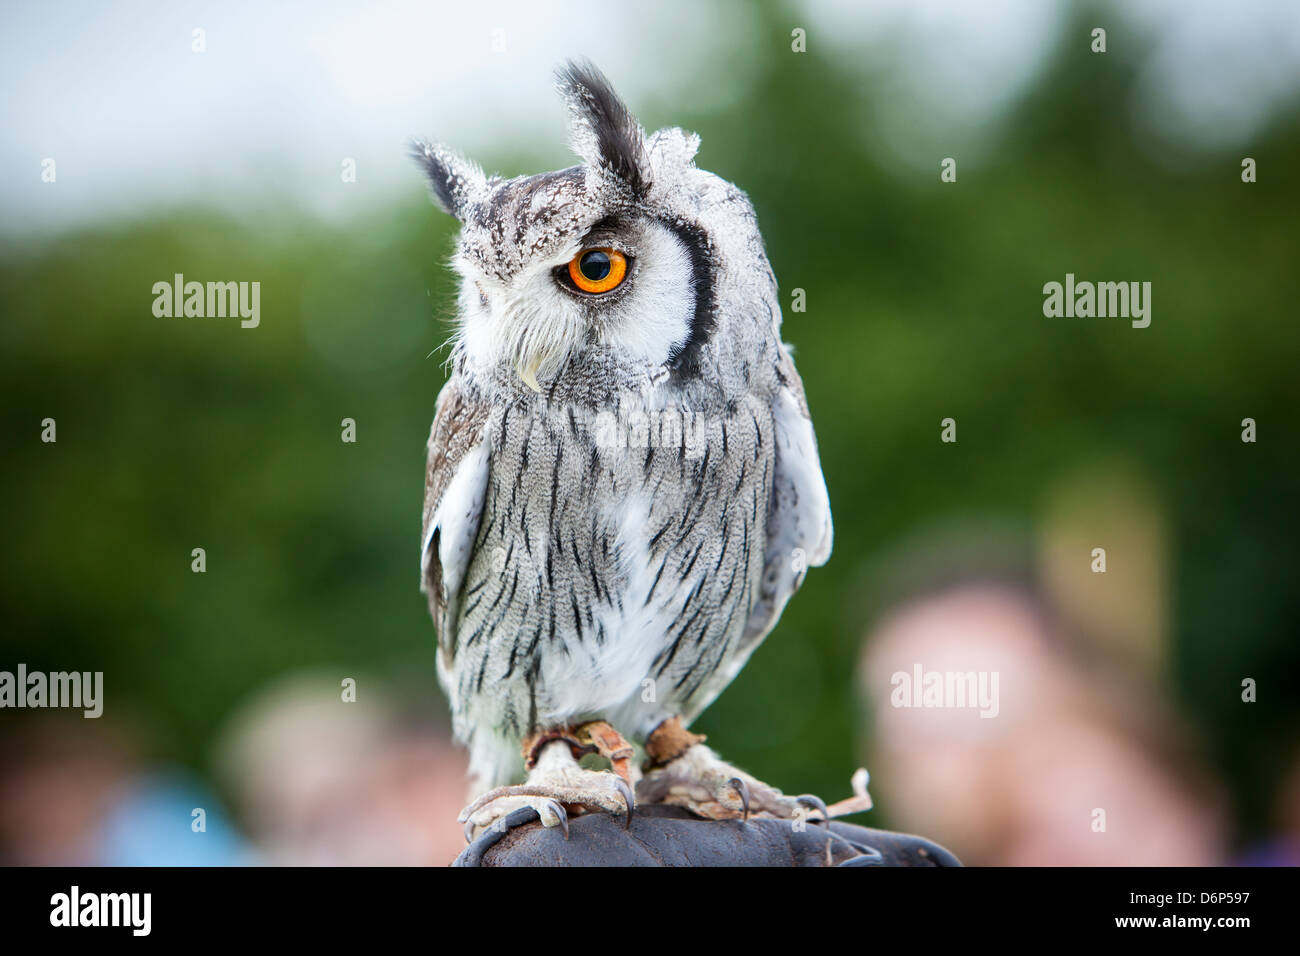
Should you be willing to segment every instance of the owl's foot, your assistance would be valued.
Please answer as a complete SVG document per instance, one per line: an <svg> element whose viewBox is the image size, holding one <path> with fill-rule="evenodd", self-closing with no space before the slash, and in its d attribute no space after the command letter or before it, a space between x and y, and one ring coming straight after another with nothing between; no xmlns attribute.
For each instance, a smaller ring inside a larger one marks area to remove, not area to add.
<svg viewBox="0 0 1300 956"><path fill-rule="evenodd" d="M681 806L706 819L746 819L751 815L797 820L824 822L833 818L870 809L872 801L866 792L867 776L865 770L859 770L853 777L854 796L829 807L818 797L811 795L789 796L725 762L702 742L703 738L685 731L674 717L647 741L647 753L651 756L652 766L637 786L637 799L644 804L661 803Z"/></svg>
<svg viewBox="0 0 1300 956"><path fill-rule="evenodd" d="M723 761L707 745L695 744L687 751L664 766L651 769L638 784L637 795L641 803L664 803L683 807L704 818L717 820L738 818L745 819L752 815L789 819L829 820L829 813L823 801L811 795L791 797Z"/></svg>
<svg viewBox="0 0 1300 956"><path fill-rule="evenodd" d="M543 739L533 751L529 773L524 784L497 787L481 795L461 812L457 821L464 824L467 842L477 830L497 825L505 827L508 814L523 807L530 807L537 811L543 825L548 827L561 826L567 839L569 814L599 811L625 817L625 826L630 827L635 806L635 800L631 783L616 771L586 770L579 765L572 734Z"/></svg>

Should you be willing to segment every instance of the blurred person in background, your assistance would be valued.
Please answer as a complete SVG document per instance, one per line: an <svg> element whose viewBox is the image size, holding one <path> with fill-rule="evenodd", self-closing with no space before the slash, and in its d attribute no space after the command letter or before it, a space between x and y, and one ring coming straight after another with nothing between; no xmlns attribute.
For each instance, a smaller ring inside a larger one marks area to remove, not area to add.
<svg viewBox="0 0 1300 956"><path fill-rule="evenodd" d="M452 747L448 735L434 725L404 719L394 698L376 681L358 678L355 701L345 701L339 679L316 674L290 676L260 692L231 718L218 743L218 773L232 794L265 863L276 865L441 865L451 862L465 844L455 820L465 797L466 764L463 755Z"/></svg>
<svg viewBox="0 0 1300 956"><path fill-rule="evenodd" d="M1226 862L1224 795L1192 747L1192 728L1174 712L1159 685L1134 663L1146 654L1109 655L1096 646L1069 646L1069 624L1048 614L1046 600L1016 576L987 572L997 561L981 560L938 539L921 547L981 570L938 573L889 607L870 629L862 656L858 688L870 707L873 791L898 827L922 832L950 847L969 865L1212 865ZM922 697L911 691L919 673L923 684L932 675L972 675L991 692L982 707L968 701Z"/></svg>
<svg viewBox="0 0 1300 956"><path fill-rule="evenodd" d="M81 716L46 712L26 720L6 736L0 748L0 862L10 865L177 866L232 865L250 861L249 849L229 822L214 792L190 771L173 766L154 766L142 755L146 748L127 726L102 720L84 721Z"/></svg>

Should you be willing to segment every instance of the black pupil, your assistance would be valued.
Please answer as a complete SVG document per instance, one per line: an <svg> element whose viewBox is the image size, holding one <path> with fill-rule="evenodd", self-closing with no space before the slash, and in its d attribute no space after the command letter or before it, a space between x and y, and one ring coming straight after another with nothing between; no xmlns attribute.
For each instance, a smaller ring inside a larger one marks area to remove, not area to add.
<svg viewBox="0 0 1300 956"><path fill-rule="evenodd" d="M598 250L592 250L583 254L579 262L579 268L583 276L590 281L597 282L604 279L609 275L611 268L611 262L608 254Z"/></svg>

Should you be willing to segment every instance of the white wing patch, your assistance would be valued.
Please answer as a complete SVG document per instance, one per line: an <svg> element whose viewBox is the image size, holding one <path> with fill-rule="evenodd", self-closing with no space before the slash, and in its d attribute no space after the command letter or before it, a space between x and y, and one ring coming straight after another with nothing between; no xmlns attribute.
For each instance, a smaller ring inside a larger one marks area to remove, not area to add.
<svg viewBox="0 0 1300 956"><path fill-rule="evenodd" d="M480 523L488 480L488 459L487 444L484 440L464 455L440 499L424 538L421 561L421 577L426 583L433 540L437 537L438 558L441 570L442 593L445 597L444 627L454 628L457 616L460 591L469 566Z"/></svg>
<svg viewBox="0 0 1300 956"><path fill-rule="evenodd" d="M787 564L793 566L797 559L796 549L803 552L804 566L822 566L828 559L832 551L833 531L829 498L817 450L812 424L789 388L782 388L774 405L775 432L777 445L773 504L768 543L769 560L781 551Z"/></svg>

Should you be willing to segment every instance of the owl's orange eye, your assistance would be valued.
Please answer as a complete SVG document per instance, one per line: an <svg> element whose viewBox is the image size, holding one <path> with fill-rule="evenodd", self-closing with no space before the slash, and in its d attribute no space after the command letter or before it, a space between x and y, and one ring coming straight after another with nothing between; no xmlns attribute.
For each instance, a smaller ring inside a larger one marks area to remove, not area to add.
<svg viewBox="0 0 1300 956"><path fill-rule="evenodd" d="M582 251L568 263L568 274L575 287L586 293L598 294L610 291L622 284L627 272L627 259L622 253L611 248L590 248Z"/></svg>

